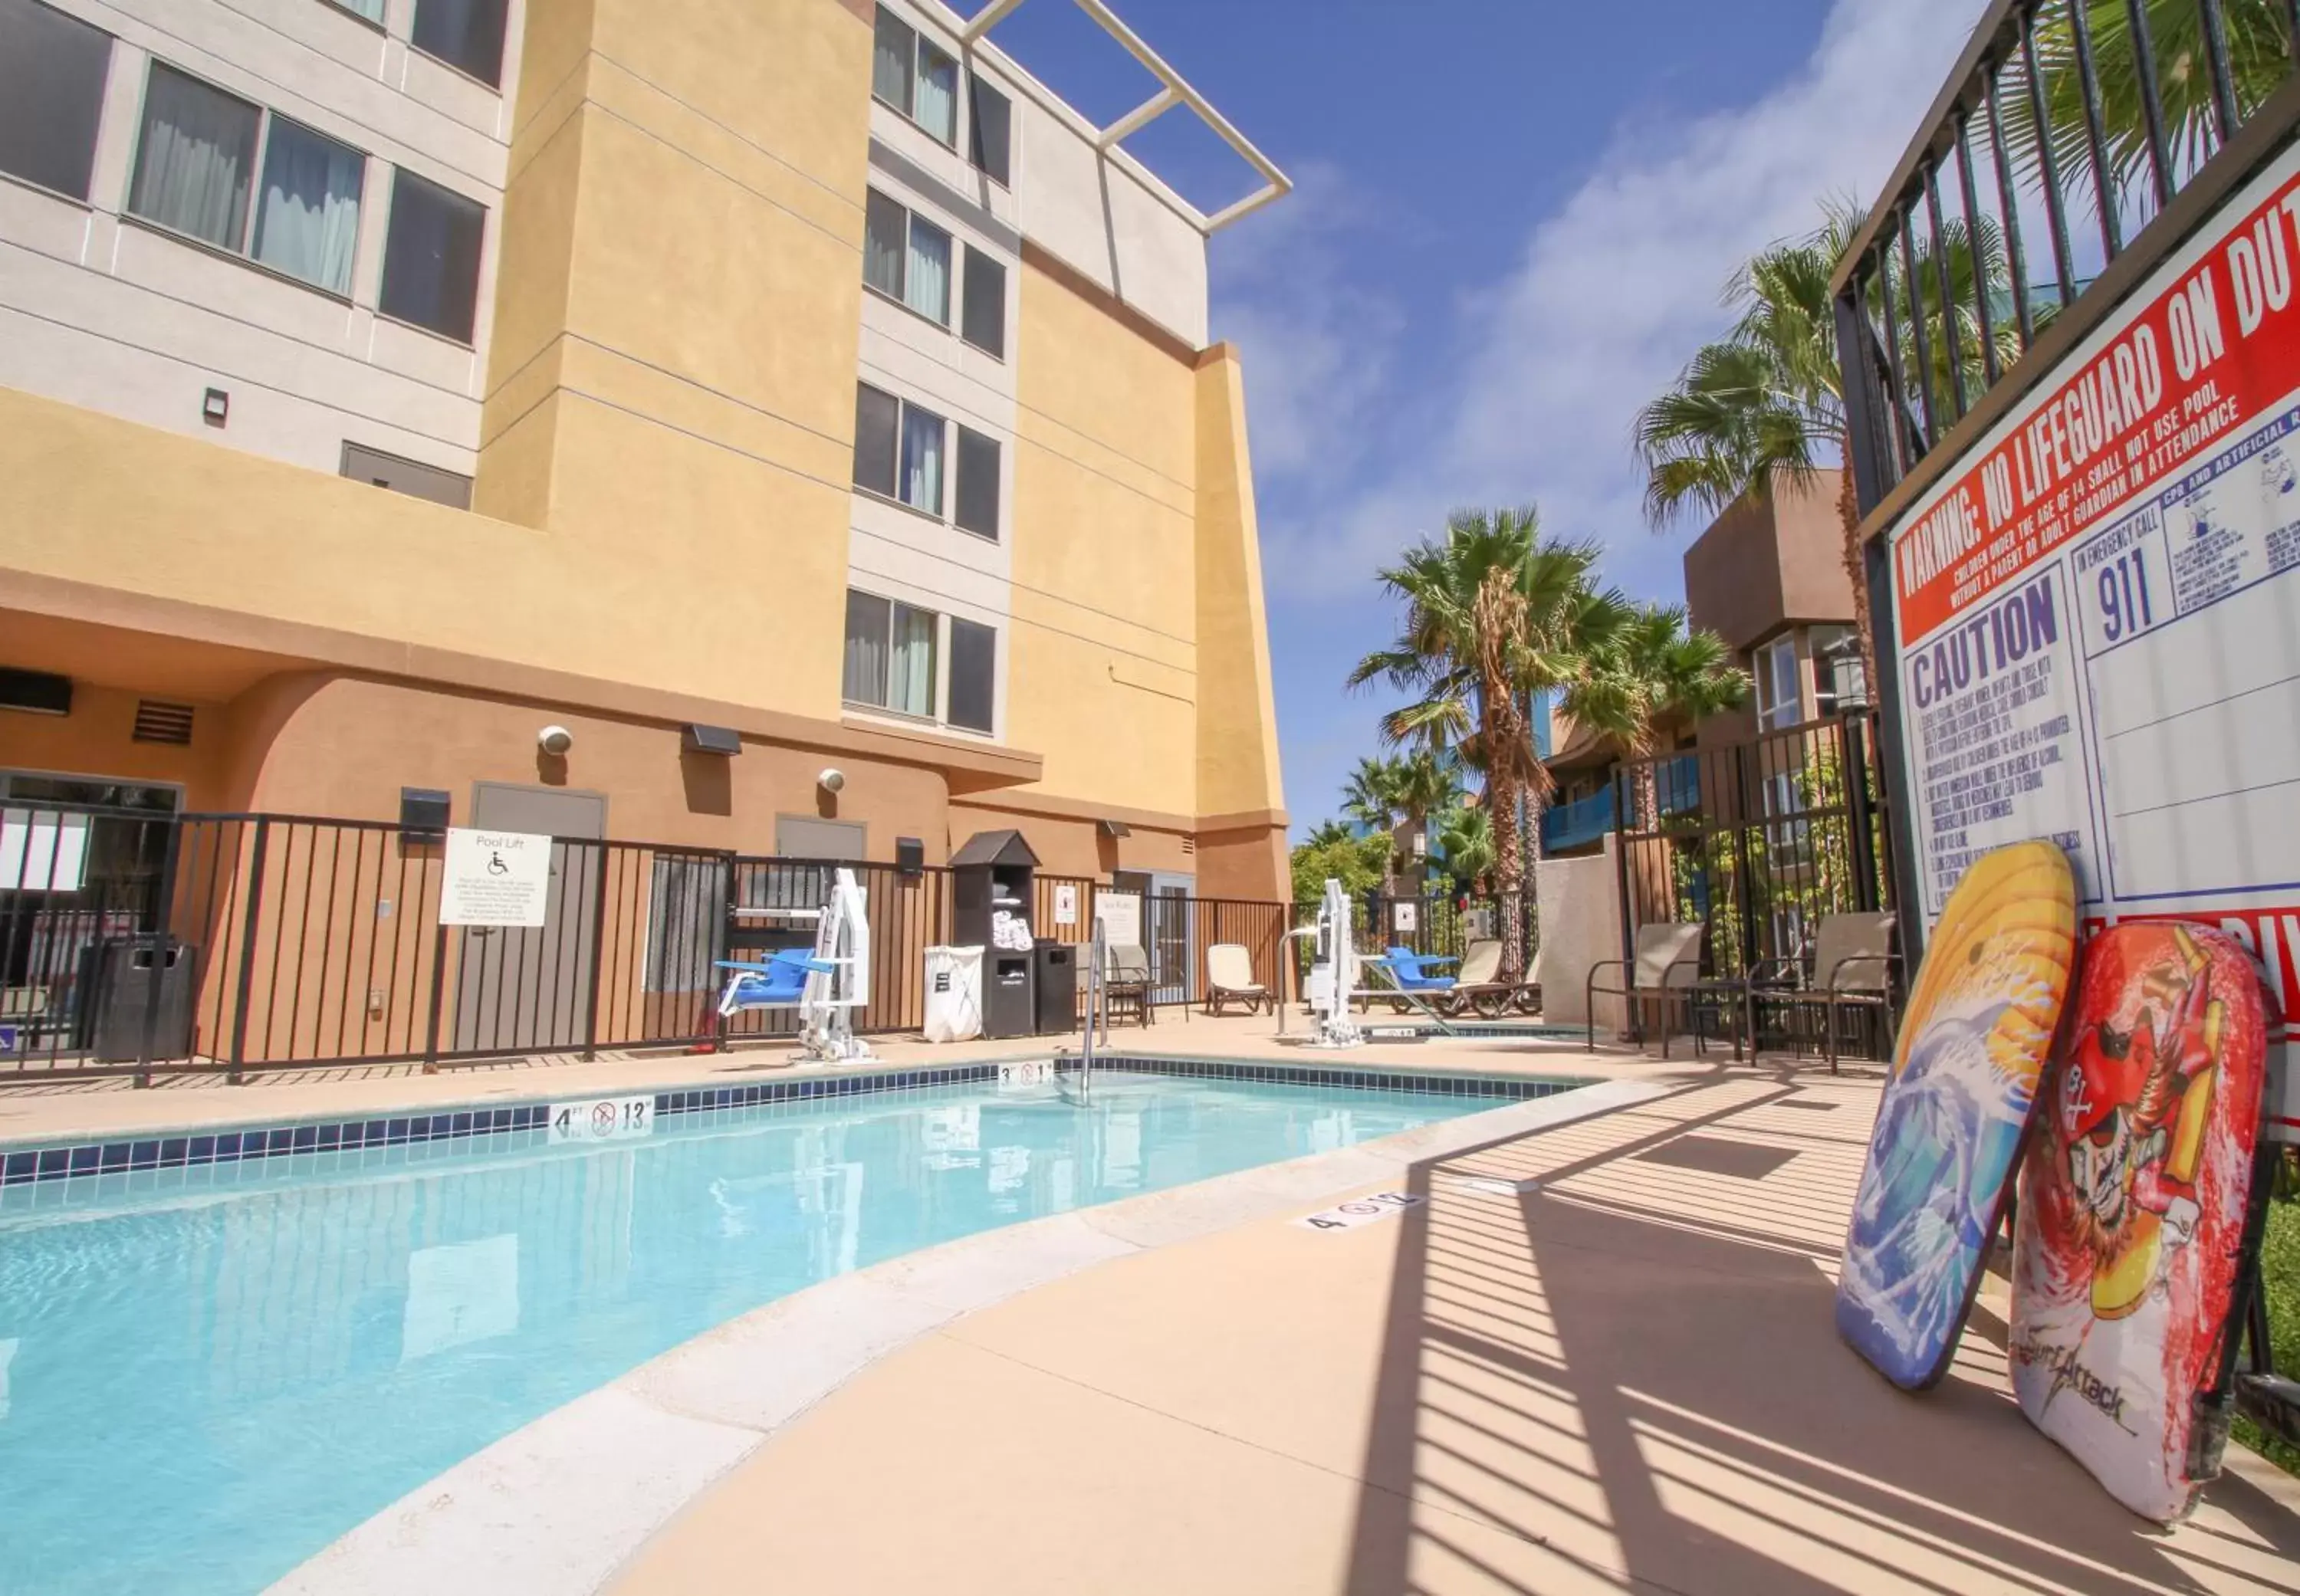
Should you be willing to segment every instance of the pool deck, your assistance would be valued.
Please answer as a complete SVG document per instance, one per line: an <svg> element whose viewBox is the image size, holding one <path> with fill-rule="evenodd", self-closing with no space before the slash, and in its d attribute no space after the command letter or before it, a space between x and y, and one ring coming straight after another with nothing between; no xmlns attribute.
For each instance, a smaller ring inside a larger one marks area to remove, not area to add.
<svg viewBox="0 0 2300 1596"><path fill-rule="evenodd" d="M602 1052L591 1063L560 1055L450 1065L429 1076L414 1065L320 1066L251 1072L242 1085L227 1085L220 1074L162 1075L151 1089L138 1091L126 1076L62 1078L0 1074L0 1143L85 1142L160 1131L519 1101L587 1099L629 1091L740 1085L821 1070L824 1067L796 1064L788 1043L747 1043L725 1052ZM1662 1068L1658 1060L1629 1049L1602 1048L1592 1057L1578 1041L1533 1037L1498 1037L1412 1043L1372 1043L1338 1055L1304 1048L1309 1021L1289 1013L1288 1037L1276 1035L1277 1020L1267 1015L1212 1018L1163 1009L1156 1025L1114 1028L1107 1044L1118 1053L1413 1068L1446 1072L1562 1074L1634 1077ZM1082 1039L1076 1035L936 1045L911 1038L872 1038L881 1066L900 1067L1076 1053ZM1688 1045L1679 1037L1672 1051L1681 1055Z"/></svg>
<svg viewBox="0 0 2300 1596"><path fill-rule="evenodd" d="M282 1582L279 1592L711 1596L711 1592L1165 1593L1658 1593L2300 1592L2300 1484L2238 1449L2193 1520L2168 1534L2131 1517L2020 1416L2007 1392L2002 1282L1991 1280L1947 1383L1923 1398L1893 1391L1836 1340L1832 1277L1879 1088L1873 1066L1834 1079L1813 1060L1737 1068L1522 1041L1359 1049L1351 1062L1596 1076L1602 1085L1423 1126L1397 1137L976 1236L831 1281L729 1323L508 1437L383 1512ZM1162 1054L1281 1058L1267 1019L1161 1026L1123 1040ZM554 1068L550 1093L676 1083L756 1067L735 1056ZM1403 1190L1422 1204L1348 1229L1310 1229L1297 1220L1341 1199ZM232 1117L329 1111L271 1083L222 1095ZM415 1079L439 1101L492 1077Z"/></svg>

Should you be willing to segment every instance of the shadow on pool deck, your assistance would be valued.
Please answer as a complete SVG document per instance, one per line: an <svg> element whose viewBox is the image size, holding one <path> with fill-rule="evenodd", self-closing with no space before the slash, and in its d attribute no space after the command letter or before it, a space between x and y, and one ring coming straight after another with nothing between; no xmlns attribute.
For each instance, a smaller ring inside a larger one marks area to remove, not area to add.
<svg viewBox="0 0 2300 1596"><path fill-rule="evenodd" d="M2023 1419L2008 1392L2001 1300L1978 1309L1949 1379L1922 1397L1896 1392L1835 1338L1830 1308L1838 1249L1873 1110L1873 1094L1771 1071L1416 1168L1412 1188L1431 1201L1400 1237L1345 1589L1366 1596L1479 1588L1546 1596L1587 1586L1702 1593L2071 1592L2300 1591L2300 1525L2288 1484L2225 1475L2188 1525L2169 1536L2126 1512ZM1753 1179L1720 1150L1786 1146L1796 1155ZM1521 1197L1457 1184L1459 1176L1541 1183Z"/></svg>

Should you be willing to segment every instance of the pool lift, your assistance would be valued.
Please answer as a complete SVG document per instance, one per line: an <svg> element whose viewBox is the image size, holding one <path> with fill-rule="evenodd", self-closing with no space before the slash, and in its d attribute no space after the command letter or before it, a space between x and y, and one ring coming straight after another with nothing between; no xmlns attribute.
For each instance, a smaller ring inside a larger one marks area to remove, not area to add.
<svg viewBox="0 0 2300 1596"><path fill-rule="evenodd" d="M812 1062L843 1064L875 1062L877 1057L853 1028L852 1013L868 1002L871 969L870 929L865 896L850 869L837 869L826 904L819 909L769 907L737 909L737 916L815 921L816 932L812 951L786 948L762 962L717 960L717 967L730 972L717 1009L722 1018L749 1010L796 1009L800 1018L799 1046L802 1057Z"/></svg>
<svg viewBox="0 0 2300 1596"><path fill-rule="evenodd" d="M1314 922L1288 933L1289 936L1313 938L1312 960L1307 988L1308 1005L1316 1018L1316 1029L1307 1045L1335 1050L1362 1045L1367 1038L1351 1017L1350 1005L1358 982L1360 960L1353 937L1351 903L1340 880L1329 877Z"/></svg>

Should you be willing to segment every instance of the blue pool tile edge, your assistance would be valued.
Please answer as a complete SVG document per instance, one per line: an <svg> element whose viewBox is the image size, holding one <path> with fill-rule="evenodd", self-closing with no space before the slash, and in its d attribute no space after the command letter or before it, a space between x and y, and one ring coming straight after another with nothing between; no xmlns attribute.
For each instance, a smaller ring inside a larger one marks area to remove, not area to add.
<svg viewBox="0 0 2300 1596"><path fill-rule="evenodd" d="M0 1147L0 1188L71 1179L230 1164L299 1154L347 1152L546 1130L553 1101L496 1106L462 1106L416 1113L154 1133L101 1142ZM1502 1103L1546 1096L1593 1084L1580 1077L1501 1076L1114 1054L1107 1061L1112 1070L1269 1084L1485 1098ZM939 1087L994 1080L1007 1060L811 1075L734 1085L668 1089L652 1093L657 1118L826 1098ZM650 1095L643 1091L596 1094L612 1097Z"/></svg>

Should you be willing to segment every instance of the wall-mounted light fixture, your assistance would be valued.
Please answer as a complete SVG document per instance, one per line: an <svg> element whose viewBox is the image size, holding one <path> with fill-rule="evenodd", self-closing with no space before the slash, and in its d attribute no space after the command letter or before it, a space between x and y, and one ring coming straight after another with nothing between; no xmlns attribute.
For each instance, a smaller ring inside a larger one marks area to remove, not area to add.
<svg viewBox="0 0 2300 1596"><path fill-rule="evenodd" d="M817 783L826 793L837 794L843 790L846 778L844 773L836 768L826 768L818 775Z"/></svg>
<svg viewBox="0 0 2300 1596"><path fill-rule="evenodd" d="M538 744L545 752L553 755L564 755L571 747L574 739L571 732L564 727L554 724L543 727L538 734Z"/></svg>
<svg viewBox="0 0 2300 1596"><path fill-rule="evenodd" d="M218 388L211 387L205 389L202 403L202 416L206 424L219 428L226 426L228 422L229 398L228 392Z"/></svg>

